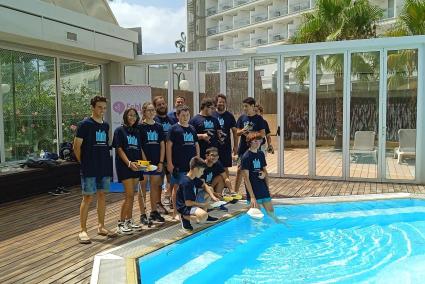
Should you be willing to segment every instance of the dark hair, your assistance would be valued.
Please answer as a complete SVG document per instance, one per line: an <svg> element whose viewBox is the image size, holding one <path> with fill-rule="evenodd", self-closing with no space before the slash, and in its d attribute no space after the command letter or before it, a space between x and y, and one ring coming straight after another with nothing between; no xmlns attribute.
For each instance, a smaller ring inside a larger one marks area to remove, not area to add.
<svg viewBox="0 0 425 284"><path fill-rule="evenodd" d="M249 144L254 140L262 140L263 138L263 137L260 132L252 132L247 135L246 140L247 144Z"/></svg>
<svg viewBox="0 0 425 284"><path fill-rule="evenodd" d="M186 102L186 98L180 95L179 94L176 98L176 100L180 98L183 99L184 102Z"/></svg>
<svg viewBox="0 0 425 284"><path fill-rule="evenodd" d="M136 120L134 126L136 126L139 122L140 118L138 113L136 109L134 108L129 108L125 110L123 114L123 121L125 126L130 127L128 120L128 114L130 111L134 111L135 112L137 117L136 116Z"/></svg>
<svg viewBox="0 0 425 284"><path fill-rule="evenodd" d="M176 109L176 115L178 116L181 112L186 111L190 111L189 107L186 105L180 105L182 106L178 106Z"/></svg>
<svg viewBox="0 0 425 284"><path fill-rule="evenodd" d="M155 108L156 106L156 102L161 99L163 99L165 101L164 97L162 96L155 96L152 102Z"/></svg>
<svg viewBox="0 0 425 284"><path fill-rule="evenodd" d="M218 102L218 99L221 98L225 100L227 103L227 97L223 94L219 93L221 94L217 94L215 97L215 104L219 103Z"/></svg>
<svg viewBox="0 0 425 284"><path fill-rule="evenodd" d="M214 147L209 147L211 148L207 148L206 151L206 155L208 155L214 152L217 152L218 154L218 148Z"/></svg>
<svg viewBox="0 0 425 284"><path fill-rule="evenodd" d="M207 107L213 106L215 105L213 99L211 98L206 98L202 99L200 107L201 111L202 110Z"/></svg>
<svg viewBox="0 0 425 284"><path fill-rule="evenodd" d="M260 112L261 113L265 112L264 111L263 107L261 106L263 105L257 104L255 106Z"/></svg>
<svg viewBox="0 0 425 284"><path fill-rule="evenodd" d="M190 170L192 170L196 168L207 168L207 164L206 163L202 158L196 156L191 159L189 164L190 168Z"/></svg>
<svg viewBox="0 0 425 284"><path fill-rule="evenodd" d="M90 100L90 104L93 108L95 107L97 102L103 102L107 103L107 101L106 97L100 96L96 96L94 97Z"/></svg>
<svg viewBox="0 0 425 284"><path fill-rule="evenodd" d="M255 99L251 97L248 97L244 99L243 102L244 103L251 105L255 105L256 103Z"/></svg>

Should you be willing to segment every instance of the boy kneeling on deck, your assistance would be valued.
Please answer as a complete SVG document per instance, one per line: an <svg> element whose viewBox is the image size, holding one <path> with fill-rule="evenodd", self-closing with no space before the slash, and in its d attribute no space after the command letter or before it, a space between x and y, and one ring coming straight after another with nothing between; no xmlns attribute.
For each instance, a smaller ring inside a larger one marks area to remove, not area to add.
<svg viewBox="0 0 425 284"><path fill-rule="evenodd" d="M190 230L194 230L190 222L203 223L207 221L212 222L217 221L217 218L208 215L207 210L209 206L208 199L210 198L215 201L220 201L214 194L213 189L202 180L200 178L203 174L204 170L207 166L204 160L198 157L193 157L190 161L190 169L186 176L183 177L176 194L176 206L177 210L181 215L181 221L183 229Z"/></svg>

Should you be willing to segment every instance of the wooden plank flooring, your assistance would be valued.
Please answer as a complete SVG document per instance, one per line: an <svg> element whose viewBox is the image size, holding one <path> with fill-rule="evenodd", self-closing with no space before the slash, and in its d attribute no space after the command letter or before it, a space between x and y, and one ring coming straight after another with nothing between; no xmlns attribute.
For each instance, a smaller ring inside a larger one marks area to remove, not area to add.
<svg viewBox="0 0 425 284"><path fill-rule="evenodd" d="M73 187L70 195L56 196L42 195L0 205L0 222L1 226L0 239L0 283L89 283L94 255L100 252L120 245L173 224L168 216L167 223L160 227L145 228L141 233L109 240L104 237L95 235L96 225L96 209L93 203L91 208L88 221L89 233L93 241L91 245L80 245L77 241L77 236L79 229L79 206L81 199L80 187ZM383 184L360 182L347 182L320 180L276 178L270 180L271 191L274 197L295 197L349 195L400 192L404 192L425 194L425 189L424 185ZM110 193L107 197L107 208L106 225L110 228L115 228L123 198L121 193ZM134 217L139 215L138 203L135 203Z"/></svg>

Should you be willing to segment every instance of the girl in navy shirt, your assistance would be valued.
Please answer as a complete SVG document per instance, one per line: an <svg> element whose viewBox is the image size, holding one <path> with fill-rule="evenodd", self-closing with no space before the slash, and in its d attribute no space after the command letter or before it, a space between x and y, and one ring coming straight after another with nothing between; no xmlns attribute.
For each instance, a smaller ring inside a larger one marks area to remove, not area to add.
<svg viewBox="0 0 425 284"><path fill-rule="evenodd" d="M141 226L134 223L132 216L134 197L134 192L137 191L139 180L143 179L143 175L138 166L136 161L141 159L142 148L141 133L137 126L139 120L139 116L136 109L130 108L123 113L123 125L119 127L114 131L113 146L116 150L115 162L118 179L124 186L125 196L124 202L122 206L120 219L118 223L117 232L121 234L132 234L133 230L141 230Z"/></svg>
<svg viewBox="0 0 425 284"><path fill-rule="evenodd" d="M262 151L258 151L262 142L263 136L257 132L249 133L246 140L249 149L242 155L241 162L241 167L242 175L244 179L247 193L247 200L251 207L259 208L260 203L265 208L267 212L274 220L278 221L278 220L274 213L274 209L271 200L269 189L269 185L268 174L266 168L266 162L264 154Z"/></svg>
<svg viewBox="0 0 425 284"><path fill-rule="evenodd" d="M147 179L141 180L141 190L138 195L139 205L141 213L141 222L146 225L151 225L152 221L165 222L165 220L157 210L157 204L159 204L161 200L161 194L163 175L163 167L165 155L165 139L162 125L154 121L155 114L156 114L154 105L150 102L145 102L142 108L142 111L144 120L140 126L143 138L143 146L142 146L144 155L151 165L157 165L157 170L144 174L149 176L150 184L150 196L151 212L148 219L145 212L146 196L146 189Z"/></svg>

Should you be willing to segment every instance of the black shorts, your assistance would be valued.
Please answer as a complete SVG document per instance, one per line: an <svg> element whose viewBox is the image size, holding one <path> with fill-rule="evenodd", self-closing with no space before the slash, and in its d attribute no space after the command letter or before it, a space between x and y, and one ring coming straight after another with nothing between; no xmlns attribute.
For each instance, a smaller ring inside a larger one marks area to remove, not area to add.
<svg viewBox="0 0 425 284"><path fill-rule="evenodd" d="M193 207L185 206L181 208L176 209L178 210L176 211L182 215L189 216L191 215L191 208Z"/></svg>
<svg viewBox="0 0 425 284"><path fill-rule="evenodd" d="M220 147L218 153L219 151L219 159L223 166L224 167L232 167L232 152L229 146L224 148Z"/></svg>
<svg viewBox="0 0 425 284"><path fill-rule="evenodd" d="M126 167L118 166L117 164L116 169L117 174L118 178L118 181L121 182L124 180L132 178L139 178L139 180L143 180L143 172L141 171L133 171Z"/></svg>

